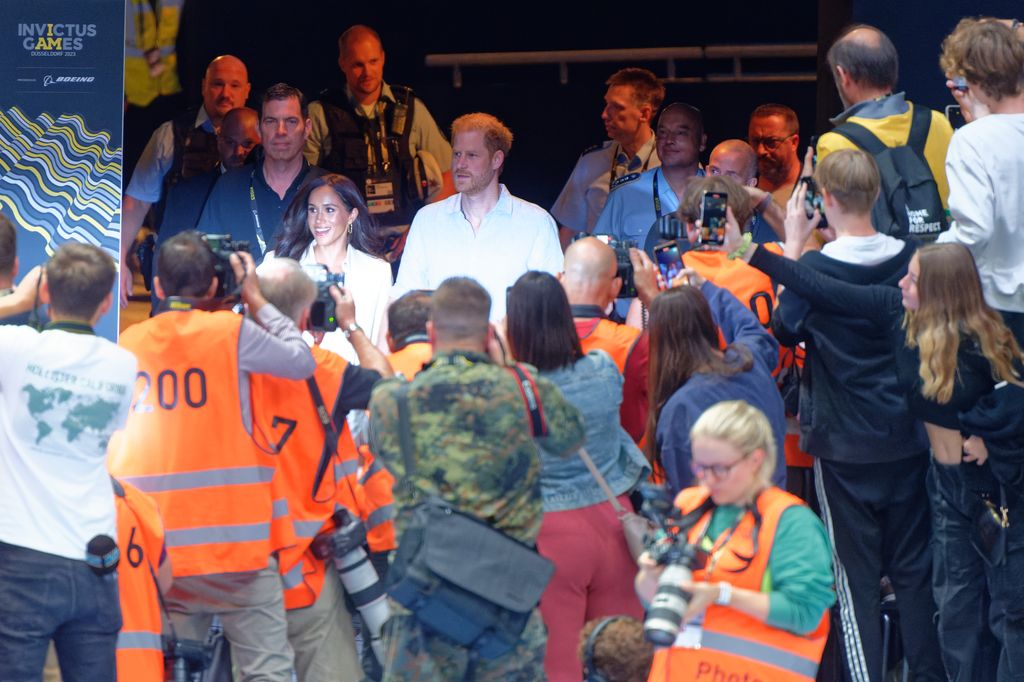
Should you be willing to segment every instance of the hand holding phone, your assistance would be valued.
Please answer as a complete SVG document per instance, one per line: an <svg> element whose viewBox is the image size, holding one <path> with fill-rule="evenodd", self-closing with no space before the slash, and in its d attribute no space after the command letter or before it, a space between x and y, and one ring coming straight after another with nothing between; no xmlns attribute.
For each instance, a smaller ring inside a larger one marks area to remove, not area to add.
<svg viewBox="0 0 1024 682"><path fill-rule="evenodd" d="M665 287L669 286L672 281L684 268L679 247L676 241L672 241L657 245L654 249L655 260L658 265L663 283Z"/></svg>

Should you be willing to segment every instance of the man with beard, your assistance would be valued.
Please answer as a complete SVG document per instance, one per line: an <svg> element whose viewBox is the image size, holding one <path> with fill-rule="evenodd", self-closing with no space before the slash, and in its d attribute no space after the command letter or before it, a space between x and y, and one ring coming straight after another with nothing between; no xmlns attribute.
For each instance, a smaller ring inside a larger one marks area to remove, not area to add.
<svg viewBox="0 0 1024 682"><path fill-rule="evenodd" d="M781 207L785 206L800 175L801 165L798 153L799 139L799 122L795 111L787 106L779 104L764 104L757 107L751 114L748 131L748 142L757 155L757 187L772 194L774 201Z"/></svg>
<svg viewBox="0 0 1024 682"><path fill-rule="evenodd" d="M563 258L555 222L549 214L538 206L513 196L498 179L512 145L512 132L491 114L473 113L460 116L452 125L453 149L452 172L457 194L419 210L413 221L393 293L393 299L415 289L433 290L451 276L472 277L486 289L492 301L490 316L493 322L505 316L506 289L527 270L540 270L555 274L561 271Z"/></svg>
<svg viewBox="0 0 1024 682"><path fill-rule="evenodd" d="M310 124L305 97L300 90L284 83L279 83L270 87L263 95L260 128L264 153L260 162L233 170L221 176L211 193L199 221L198 230L207 233L230 234L235 239L248 241L254 258L258 264L270 246L286 209L305 179L321 175L323 171L308 164L303 156L303 148L310 131Z"/></svg>

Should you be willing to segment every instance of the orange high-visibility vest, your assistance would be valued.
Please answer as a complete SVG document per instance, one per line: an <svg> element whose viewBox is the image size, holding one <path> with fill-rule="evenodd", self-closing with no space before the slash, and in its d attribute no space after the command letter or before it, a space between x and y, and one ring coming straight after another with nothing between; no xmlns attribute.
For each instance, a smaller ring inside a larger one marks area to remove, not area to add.
<svg viewBox="0 0 1024 682"><path fill-rule="evenodd" d="M776 296L772 281L766 274L739 259L729 260L726 253L719 251L688 251L683 254L683 262L685 266L694 270L711 283L728 290L750 309L763 325L769 325L776 302ZM782 250L776 243L768 243L760 246L780 255Z"/></svg>
<svg viewBox="0 0 1024 682"><path fill-rule="evenodd" d="M138 372L132 406L123 436L110 457L110 472L154 497L166 527L166 541L175 577L261 570L267 566L272 552L279 548L272 539L271 529L274 513L271 483L278 458L261 451L243 425L240 411L238 349L242 317L226 311L210 312L193 310L165 312L126 329L118 342L138 357Z"/></svg>
<svg viewBox="0 0 1024 682"><path fill-rule="evenodd" d="M618 324L606 319L596 318L588 320L575 319L575 324L583 352L588 353L593 350L603 350L609 354L622 374L625 370L627 361L642 332L634 327Z"/></svg>
<svg viewBox="0 0 1024 682"><path fill-rule="evenodd" d="M285 606L289 609L313 605L321 592L325 575L325 561L316 559L308 549L317 534L331 531L334 527L331 517L338 508L343 507L366 523L377 509L369 506L359 480L360 459L346 423L342 421L337 447L328 470L314 498L312 489L325 438L324 430L306 382L261 375L251 377L255 424L273 443L280 455L275 483L286 498L295 529L296 543L279 553L279 567L285 587ZM326 409L331 410L342 386L343 376L348 363L340 356L315 346L312 351L317 367L314 376Z"/></svg>
<svg viewBox="0 0 1024 682"><path fill-rule="evenodd" d="M770 626L759 620L727 606L710 605L705 611L700 648L670 647L656 650L649 678L650 682L709 680L746 680L750 682L814 682L828 632L828 610L824 612L817 628L809 635L801 636ZM779 520L783 512L790 507L804 504L797 497L771 486L760 494L756 504L762 518L758 539L757 552L749 566L737 556L750 557L753 553L754 516L747 511L724 546L710 581L724 579L735 587L759 591L770 590L765 575ZM709 497L706 488L694 487L680 491L675 504L685 513L698 508ZM691 544L699 542L711 511L707 512L688 533ZM708 580L705 569L693 572L693 581Z"/></svg>
<svg viewBox="0 0 1024 682"><path fill-rule="evenodd" d="M367 541L372 552L380 552L392 550L397 548L396 532L393 521L395 513L393 490L395 480L392 474L378 462L366 444L359 447L360 467L358 491L365 496L362 509L367 513L363 520L367 530Z"/></svg>
<svg viewBox="0 0 1024 682"><path fill-rule="evenodd" d="M118 636L116 654L118 682L161 682L164 678L164 663L161 637L162 621L155 577L165 550L163 525L155 502L130 484L117 482L115 486L115 505L117 520L117 539L121 558L118 568L119 594L123 624Z"/></svg>
<svg viewBox="0 0 1024 682"><path fill-rule="evenodd" d="M401 374L410 380L432 359L433 347L429 342L413 342L386 357L393 371Z"/></svg>

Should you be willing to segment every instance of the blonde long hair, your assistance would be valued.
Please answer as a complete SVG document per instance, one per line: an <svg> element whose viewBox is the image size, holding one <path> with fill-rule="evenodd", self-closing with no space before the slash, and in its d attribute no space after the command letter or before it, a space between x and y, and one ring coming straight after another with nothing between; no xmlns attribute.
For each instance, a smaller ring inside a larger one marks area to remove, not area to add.
<svg viewBox="0 0 1024 682"><path fill-rule="evenodd" d="M906 333L906 345L910 348L918 348L920 357L919 375L923 383L921 391L924 397L942 404L948 403L952 396L956 380L957 358L961 335L966 334L977 341L985 358L989 361L994 379L1023 385L1013 363L1024 362L1024 356L1012 333L1003 322L999 314L985 303L978 273L971 252L961 244L928 244L917 251L920 272L917 283L919 306L916 311L907 311L903 323Z"/></svg>

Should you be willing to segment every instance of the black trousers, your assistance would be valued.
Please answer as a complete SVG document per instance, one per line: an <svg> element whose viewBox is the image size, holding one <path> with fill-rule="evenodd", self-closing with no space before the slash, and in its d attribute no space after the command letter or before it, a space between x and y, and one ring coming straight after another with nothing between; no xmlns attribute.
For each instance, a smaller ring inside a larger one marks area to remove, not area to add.
<svg viewBox="0 0 1024 682"><path fill-rule="evenodd" d="M837 601L834 622L839 624L838 641L843 654L844 677L852 682L881 682L883 678L881 646L880 581L883 574L889 577L895 592L903 648L916 682L946 680L941 660L935 623L936 608L932 593L932 568L930 506L925 484L930 456L925 452L917 456L880 464L854 464L815 459L817 493L822 517L834 548Z"/></svg>

